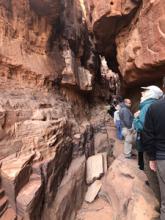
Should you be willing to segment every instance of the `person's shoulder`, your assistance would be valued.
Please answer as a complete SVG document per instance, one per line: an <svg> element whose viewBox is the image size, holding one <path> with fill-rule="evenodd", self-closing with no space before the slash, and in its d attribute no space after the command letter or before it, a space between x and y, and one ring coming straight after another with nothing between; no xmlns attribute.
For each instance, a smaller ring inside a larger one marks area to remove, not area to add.
<svg viewBox="0 0 165 220"><path fill-rule="evenodd" d="M163 104L165 104L165 98L160 98L162 99L157 100L150 105L152 106L157 106Z"/></svg>
<svg viewBox="0 0 165 220"><path fill-rule="evenodd" d="M163 105L165 105L165 98L163 98L158 100L157 100L153 103L151 105L149 109L153 110L156 109L157 109Z"/></svg>

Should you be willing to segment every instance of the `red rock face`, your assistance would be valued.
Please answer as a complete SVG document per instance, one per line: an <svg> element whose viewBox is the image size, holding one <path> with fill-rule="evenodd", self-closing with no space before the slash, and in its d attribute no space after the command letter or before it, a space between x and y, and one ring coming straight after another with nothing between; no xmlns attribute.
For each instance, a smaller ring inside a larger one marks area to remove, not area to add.
<svg viewBox="0 0 165 220"><path fill-rule="evenodd" d="M142 84L157 81L161 79L162 75L164 75L164 6L163 8L164 1L134 1L130 0L126 1L91 1L86 2L87 9L90 19L88 22L89 29L93 28L95 39L96 47L99 52L106 57L109 63L113 64L114 56L117 62L118 70L116 69L121 75L125 83L129 86L136 84Z"/></svg>
<svg viewBox="0 0 165 220"><path fill-rule="evenodd" d="M9 215L8 205L11 206L12 211L15 220L17 215L30 219L41 219L41 215L49 204L51 205L63 176L71 161L73 152L75 156L84 154L86 143L87 129L91 127L89 122L82 126L79 125L79 120L83 121L86 116L88 109L88 103L80 94L79 90L91 90L93 77L96 66L93 60L96 56L90 51L91 43L87 49L83 48L85 42L89 42L88 34L85 30L82 22L80 6L75 0L73 5L68 1L64 2L63 11L61 11L61 5L59 1L33 1L23 0L19 1L13 0L11 1L0 1L0 28L1 32L0 37L0 138L1 182L2 187L5 191L0 213L0 217ZM75 87L68 92L66 85ZM90 138L88 138L88 146L90 150ZM67 60L73 60L74 66ZM74 137L77 133L79 137L78 140ZM33 155L29 161L28 157L32 154ZM67 51L71 52L66 57ZM62 83L61 90L58 89ZM76 95L74 89L78 91ZM68 76L72 76L71 80Z"/></svg>
<svg viewBox="0 0 165 220"><path fill-rule="evenodd" d="M49 18L51 22L55 22L55 20L59 15L61 10L61 6L62 6L60 2L60 0L53 1L53 0L44 1L42 0L31 0L29 1L31 9L35 11L35 13L41 16L45 16Z"/></svg>
<svg viewBox="0 0 165 220"><path fill-rule="evenodd" d="M89 0L88 6L91 18L91 22L93 27L93 31L95 35L97 48L100 53L105 56L109 56L112 52L114 46L115 40L116 35L118 34L122 27L129 23L131 16L135 11L139 5L140 1L135 2L130 0L124 1L115 1L111 0L105 1L106 0L100 1L91 0L90 2Z"/></svg>
<svg viewBox="0 0 165 220"><path fill-rule="evenodd" d="M165 66L164 65L164 42L165 44L164 37L164 32L163 27L165 23L164 18L164 7L161 6L165 3L164 1L143 1L142 7L138 15L130 26L131 31L127 28L123 31L121 33L117 39L118 58L120 69L124 79L128 84L135 83L141 83L153 81L159 79L164 73Z"/></svg>
<svg viewBox="0 0 165 220"><path fill-rule="evenodd" d="M69 166L72 159L85 154L87 158L94 153L94 133L105 126L105 110L102 118L97 117L97 123L90 121L90 117L96 118L100 113L101 107L96 112L90 113L90 107L95 100L94 96L104 99L110 99L111 93L115 91L115 87L119 80L112 71L108 69L105 59L99 57L100 53L113 65L117 50L117 59L119 66L115 69L119 70L124 80L129 85L140 82L145 79L160 77L164 68L164 16L163 1L144 1L141 8L140 1L127 0L123 1L67 0L0 0L0 148L1 180L0 217L4 216L4 220L10 215L16 220L17 216L27 219L36 220L41 219L41 215L51 219L54 213L53 208L57 201L53 202L59 186L66 170ZM75 183L68 185L68 194L72 196L76 184L77 193L81 184L77 184L84 175L84 169ZM78 207L71 206L71 210L65 215L68 220ZM59 204L58 208L55 212L62 218ZM65 207L66 212L68 205L65 193ZM48 206L50 207L51 217L47 210ZM58 193L61 203L63 205L63 200ZM131 20L138 11L138 16ZM105 143L109 142L103 137ZM74 202L79 199L77 195ZM95 141L99 145L99 141Z"/></svg>
<svg viewBox="0 0 165 220"><path fill-rule="evenodd" d="M146 177L144 173L137 169L135 160L125 160L122 155L113 162L106 175L103 181L102 190L101 188L101 193L111 205L113 210L113 218L124 220L133 220L131 219L141 220L158 218L159 214L157 211L158 202L150 188L145 184Z"/></svg>

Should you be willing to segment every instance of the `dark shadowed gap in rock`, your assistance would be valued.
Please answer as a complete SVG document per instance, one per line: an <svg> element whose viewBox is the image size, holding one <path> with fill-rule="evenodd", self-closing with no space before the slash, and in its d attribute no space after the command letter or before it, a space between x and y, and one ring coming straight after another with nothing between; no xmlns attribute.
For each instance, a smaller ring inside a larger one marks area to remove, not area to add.
<svg viewBox="0 0 165 220"><path fill-rule="evenodd" d="M52 31L47 44L47 49L48 51L52 51L54 44L54 42L58 40L58 39L61 35L64 28L64 24L60 16L53 22L55 23L51 26L53 26Z"/></svg>
<svg viewBox="0 0 165 220"><path fill-rule="evenodd" d="M110 56L107 56L106 58L107 64L110 70L111 69L113 72L118 73L120 74L119 67L118 69L119 65L117 59L117 54L116 43L113 43L111 52Z"/></svg>
<svg viewBox="0 0 165 220"><path fill-rule="evenodd" d="M123 29L129 25L132 19L135 15L137 12L138 8L134 8L131 13L127 15L119 16L118 15L116 16L108 17L104 16L98 21L94 23L93 30L94 34L96 38L96 47L99 53L103 56L110 56L110 55L113 50L115 42L116 37L122 29Z"/></svg>

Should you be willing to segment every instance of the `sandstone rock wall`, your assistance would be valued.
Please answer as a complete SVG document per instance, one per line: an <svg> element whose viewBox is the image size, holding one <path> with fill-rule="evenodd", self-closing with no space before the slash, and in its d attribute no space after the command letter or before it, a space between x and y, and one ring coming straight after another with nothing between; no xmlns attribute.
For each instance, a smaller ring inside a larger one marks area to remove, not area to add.
<svg viewBox="0 0 165 220"><path fill-rule="evenodd" d="M156 80L160 78L164 75L164 37L163 27L164 23L164 7L161 6L164 5L164 1L146 1L144 0L141 9L138 14L132 22L130 27L124 29L117 38L118 52L118 58L121 72L126 82L129 84L136 82L144 83L146 81L152 81Z"/></svg>
<svg viewBox="0 0 165 220"><path fill-rule="evenodd" d="M0 0L0 152L1 174L2 201L0 209L0 216L13 216L18 219L22 217L33 220L40 219L42 214L48 217L46 210L48 206L53 214L52 207L56 202L55 198L62 179L70 164L72 159L84 154L88 157L94 153L94 146L99 148L102 142L104 148L112 145L108 140L106 115L106 110L102 116L99 109L95 108L96 102L107 101L118 86L119 78L115 73L119 73L128 86L135 83L140 83L145 80L158 79L162 76L164 69L164 34L163 1L129 0L122 1L68 0ZM78 192L81 185L75 182ZM71 207L74 214L77 207ZM101 141L99 135L103 138Z"/></svg>
<svg viewBox="0 0 165 220"><path fill-rule="evenodd" d="M0 114L1 118L0 123L0 136L1 140L0 145L1 173L1 185L8 199L8 203L18 216L22 216L26 219L40 219L45 207L50 206L57 192L57 189L72 159L72 154L74 151L74 156L81 155L85 152L87 130L87 124L90 128L90 123L85 118L87 114L84 110L84 104L88 110L88 104L84 97L80 94L79 90L83 90L87 91L92 89L92 82L94 78L95 69L97 65L93 60L96 56L89 51L90 44L86 51L83 44L90 41L81 17L81 9L78 1L33 1L24 0L18 1L12 0L10 1L0 1L0 28L1 32L0 39ZM10 210L6 209L2 209L1 215L7 215ZM76 141L78 136L84 137L84 142ZM65 87L66 85L70 87L73 92L69 93ZM90 149L90 138L88 138L88 146ZM60 82L64 87L59 90ZM85 119L86 124L79 125ZM71 74L72 80L69 79L69 74ZM6 207L7 201L2 205Z"/></svg>
<svg viewBox="0 0 165 220"><path fill-rule="evenodd" d="M86 2L88 10L87 11L92 18L88 22L89 31L93 27L93 31L95 38L96 48L101 54L105 56L111 69L116 65L116 70L121 76L127 87L134 85L152 83L161 79L164 74L164 32L163 28L164 24L164 6L163 8L164 1L147 1L145 0L141 1L139 0L135 1L132 0L128 1L99 1L101 2L90 1Z"/></svg>
<svg viewBox="0 0 165 220"><path fill-rule="evenodd" d="M107 174L103 180L102 188L100 193L111 205L113 209L113 219L128 220L136 219L137 220L146 220L155 219L159 217L159 213L157 211L159 204L150 188L145 184L146 177L144 173L137 169L136 161L132 160L126 160L121 154L112 164L107 173Z"/></svg>
<svg viewBox="0 0 165 220"><path fill-rule="evenodd" d="M137 9L140 3L140 1L134 1L130 0L122 1L123 0L117 1L110 0L106 1L100 1L90 0L88 4L89 11L91 15L91 21L96 42L97 49L101 54L105 56L109 56L112 52L115 42L115 38L116 36L123 27L129 23L132 17L132 16Z"/></svg>

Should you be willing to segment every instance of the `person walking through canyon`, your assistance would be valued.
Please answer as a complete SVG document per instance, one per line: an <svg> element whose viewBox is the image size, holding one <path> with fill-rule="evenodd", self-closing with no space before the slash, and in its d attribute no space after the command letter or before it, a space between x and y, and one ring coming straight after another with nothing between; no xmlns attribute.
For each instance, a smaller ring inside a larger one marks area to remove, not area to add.
<svg viewBox="0 0 165 220"><path fill-rule="evenodd" d="M142 140L144 148L144 149L147 153L149 157L149 166L151 170L157 173L159 183L161 200L161 209L160 220L165 220L165 97L163 97L163 98L152 104L149 108L146 114L143 132L142 133ZM163 87L165 88L165 79Z"/></svg>
<svg viewBox="0 0 165 220"><path fill-rule="evenodd" d="M138 153L138 161L139 169L144 170L144 164L143 151L144 151L142 142L141 137L144 125L145 117L147 111L151 104L158 100L163 94L162 90L158 87L154 85L150 85L152 86L144 87L140 87L143 89L139 107L139 111L137 111L134 115L133 126L137 133L136 140L136 146Z"/></svg>
<svg viewBox="0 0 165 220"><path fill-rule="evenodd" d="M122 104L120 105L121 107L119 111L119 115L121 123L122 130L122 134L124 138L124 154L125 158L132 158L132 147L134 139L134 135L132 125L133 119L133 115L130 109L131 107L131 100L127 98L126 98Z"/></svg>
<svg viewBox="0 0 165 220"><path fill-rule="evenodd" d="M119 103L116 107L116 111L114 113L114 123L116 127L117 137L119 140L123 140L122 131L121 123L119 115L120 106Z"/></svg>

